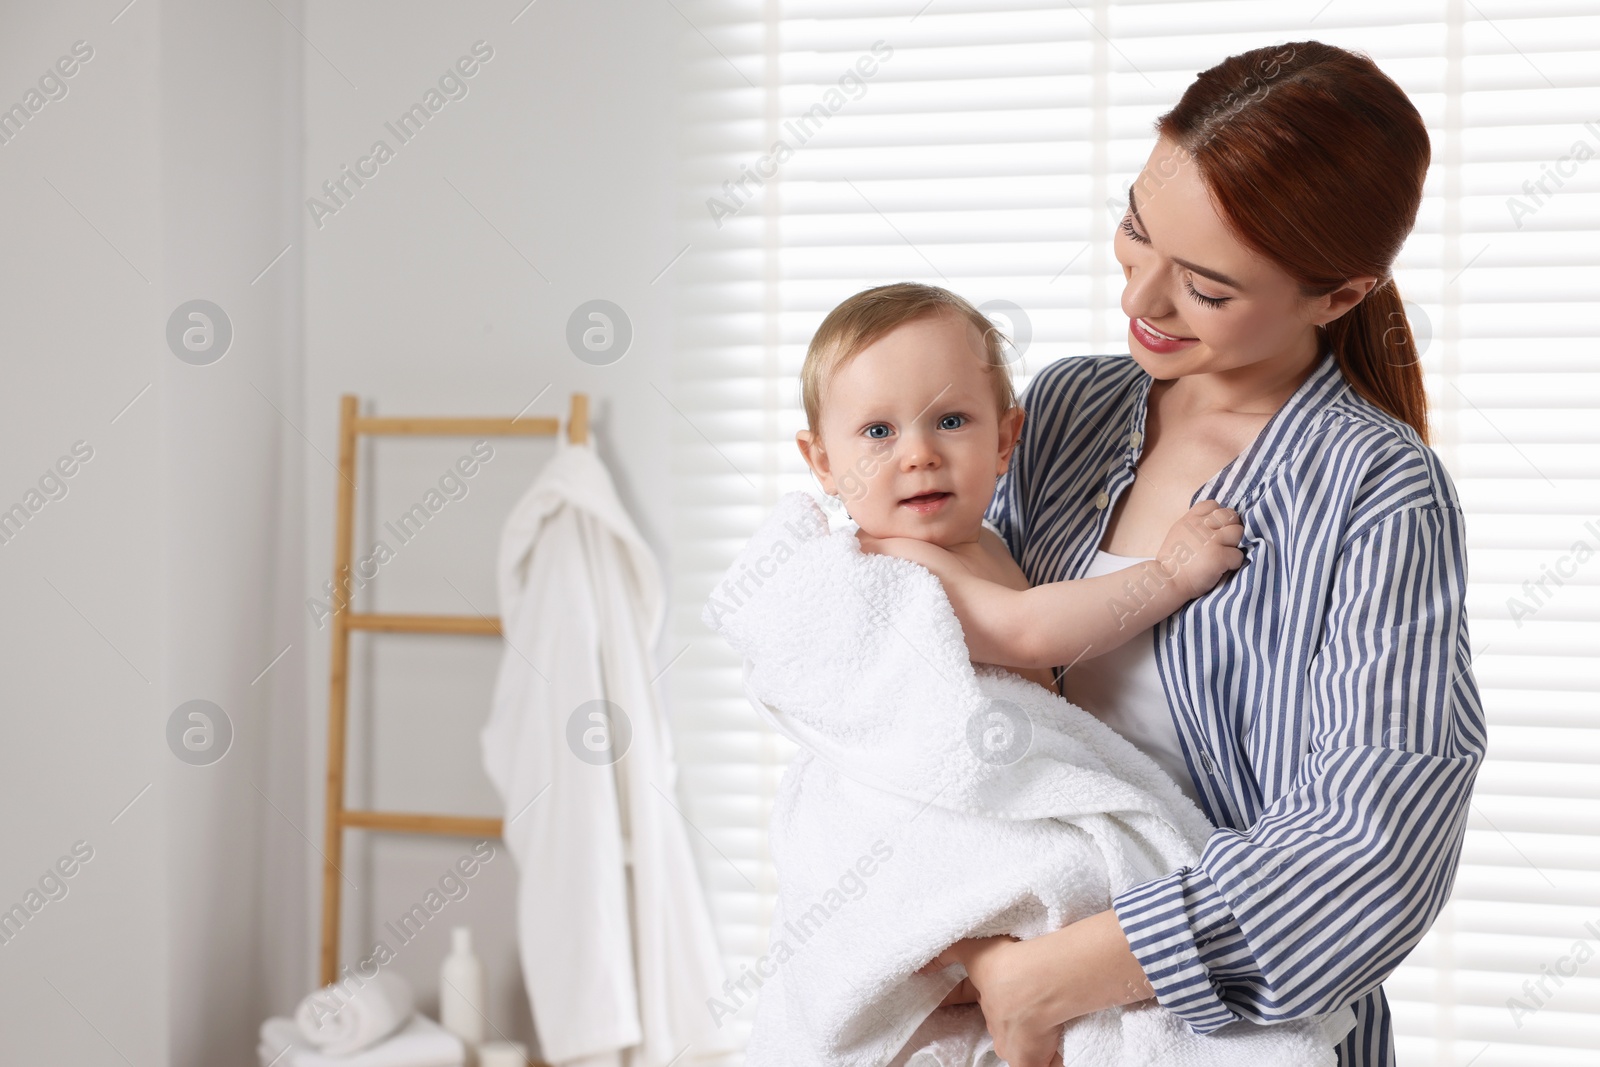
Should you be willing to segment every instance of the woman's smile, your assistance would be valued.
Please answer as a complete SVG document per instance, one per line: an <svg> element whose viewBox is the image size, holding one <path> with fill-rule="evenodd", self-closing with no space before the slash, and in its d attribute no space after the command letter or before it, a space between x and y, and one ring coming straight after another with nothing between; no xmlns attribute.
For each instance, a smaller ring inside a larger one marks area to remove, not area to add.
<svg viewBox="0 0 1600 1067"><path fill-rule="evenodd" d="M1161 354L1171 354L1190 348L1200 343L1198 338L1175 337L1157 330L1142 318L1132 318L1130 322L1130 334L1140 345L1153 352Z"/></svg>

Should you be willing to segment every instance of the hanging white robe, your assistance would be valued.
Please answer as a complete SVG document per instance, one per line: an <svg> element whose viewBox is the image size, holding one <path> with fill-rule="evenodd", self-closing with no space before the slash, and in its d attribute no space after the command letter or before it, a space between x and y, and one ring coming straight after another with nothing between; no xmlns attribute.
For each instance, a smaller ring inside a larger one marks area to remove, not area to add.
<svg viewBox="0 0 1600 1067"><path fill-rule="evenodd" d="M559 1067L679 1067L715 1059L733 1047L707 1010L708 998L722 995L724 971L675 786L676 769L669 726L656 687L653 648L666 614L659 566L617 498L611 477L591 446L567 443L562 433L556 453L517 505L503 527L497 569L500 613L506 641L490 717L480 736L485 767L504 801L505 841L520 871L517 911L520 956L543 1058Z"/></svg>

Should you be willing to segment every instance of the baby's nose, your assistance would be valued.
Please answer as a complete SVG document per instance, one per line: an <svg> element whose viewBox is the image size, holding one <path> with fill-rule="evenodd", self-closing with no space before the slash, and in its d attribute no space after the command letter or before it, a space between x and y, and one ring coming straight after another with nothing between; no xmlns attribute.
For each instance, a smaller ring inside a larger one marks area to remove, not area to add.
<svg viewBox="0 0 1600 1067"><path fill-rule="evenodd" d="M904 439L900 452L902 467L920 467L937 464L939 460L938 450L930 440L920 435L909 435Z"/></svg>

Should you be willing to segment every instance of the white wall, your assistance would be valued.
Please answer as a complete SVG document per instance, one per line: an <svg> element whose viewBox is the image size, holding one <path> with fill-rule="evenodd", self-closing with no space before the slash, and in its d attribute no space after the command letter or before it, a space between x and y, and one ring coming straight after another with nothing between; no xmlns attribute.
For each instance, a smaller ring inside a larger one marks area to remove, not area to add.
<svg viewBox="0 0 1600 1067"><path fill-rule="evenodd" d="M80 39L94 52L66 82L67 96L44 104L0 150L0 351L6 388L0 390L0 509L24 502L50 466L82 440L93 456L65 480L66 496L43 504L0 550L0 714L5 728L0 750L0 909L24 904L50 868L80 840L93 856L65 881L66 897L45 903L0 949L0 1061L62 1064L163 1063L166 1047L164 821L166 751L162 737L166 683L160 611L162 389L162 354L158 329L161 243L157 130L157 24L149 10L118 20L81 5L10 5L0 20L0 107L15 104Z"/></svg>
<svg viewBox="0 0 1600 1067"><path fill-rule="evenodd" d="M303 743L282 759L283 738L303 737L302 666L290 659L263 675L294 617L273 594L287 567L298 571L301 526L298 454L299 258L286 256L271 276L255 277L298 225L298 38L271 9L225 8L192 0L153 1L122 9L87 3L8 10L1 38L4 101L28 104L29 83L83 40L66 96L41 106L0 150L0 182L10 195L4 257L6 391L0 469L7 504L21 500L46 466L82 439L93 457L67 480L68 494L39 508L2 551L7 735L0 778L9 817L0 867L0 900L24 904L51 864L79 841L92 857L66 881L67 895L40 908L0 951L5 1063L247 1063L268 991L286 995L303 985L304 910L275 904L305 881L297 829L274 820L305 821ZM223 307L235 334L225 357L205 367L178 359L167 344L166 323L176 305L200 296ZM208 766L181 762L168 745L168 716L195 698L215 702L232 725L232 743Z"/></svg>
<svg viewBox="0 0 1600 1067"><path fill-rule="evenodd" d="M582 4L538 2L513 21L524 4L310 3L305 32L328 59L306 54L304 190L310 195L385 139L395 155L317 226L305 209L307 435L333 458L338 396L352 391L379 414L515 414L539 395L529 414L563 414L574 389L592 395L598 446L643 534L665 561L667 432L676 415L651 382L668 394L669 282L650 283L673 258L673 44L683 26L669 5L613 0ZM347 803L388 809L497 814L495 797L480 768L477 733L486 715L499 648L488 639L356 635L352 651L352 782ZM496 457L406 545L382 528L426 494L471 440L377 441L362 458L372 476L359 485L358 557L380 537L395 554L361 596L367 609L496 614L493 562L500 522L554 447L552 441L492 441ZM490 1019L509 1037L533 1037L515 956L511 859L502 849L471 888L403 949L383 927L423 896L471 842L352 835L343 960L363 958L381 939L431 1010L450 924L472 924L495 987ZM634 324L633 346L619 362L603 367L583 363L566 347L566 322L577 305L597 297L620 304ZM331 575L335 472L309 448L304 453L309 568L302 597L317 595ZM493 53L407 144L386 129L480 41ZM326 700L327 636L307 625L308 762L320 774Z"/></svg>
<svg viewBox="0 0 1600 1067"><path fill-rule="evenodd" d="M80 38L95 54L1 151L0 312L0 509L23 501L49 465L83 439L95 453L0 551L4 745L0 745L0 908L23 902L52 864L83 840L94 854L0 951L0 1062L246 1065L264 1015L289 1010L314 980L328 639L305 606L331 574L337 396L350 391L376 413L516 413L557 414L573 389L591 393L598 445L644 535L666 562L666 439L674 418L666 373L671 311L665 284L650 284L677 253L672 219L674 43L684 28L670 6L635 2L428 4L142 0L130 7L84 1L0 12L0 105L10 105ZM492 813L495 805L476 758L497 652L491 641L357 637L352 664L352 805ZM378 574L361 607L495 613L491 566L499 522L553 446L495 441L496 458ZM502 851L461 900L395 961L431 1009L447 924L471 922L490 965L494 1023L510 1037L532 1037L512 947L511 863ZM349 835L345 959L362 954L471 842ZM423 130L319 229L304 203L480 39L495 53ZM472 442L380 442L359 495L361 552ZM580 363L564 342L568 315L594 297L621 304L635 327L631 351L610 367ZM164 336L173 308L196 297L221 305L235 332L228 354L206 367L178 360ZM167 746L168 716L196 697L222 706L235 732L226 756L205 767L181 762Z"/></svg>
<svg viewBox="0 0 1600 1067"><path fill-rule="evenodd" d="M289 906L309 867L301 834L317 835L304 803L300 690L305 667L295 616L278 593L293 587L286 572L301 568L303 425L297 195L300 138L299 37L271 6L163 0L159 8L159 96L164 310L200 297L218 305L231 321L232 344L220 361L195 367L166 352L161 360L164 586L168 709L198 697L217 702L230 718L234 735L229 754L210 766L189 766L168 755L166 765L168 1025L171 1064L248 1063L264 1007L303 988L303 965L293 947L307 926L304 911ZM265 270L291 241L296 246Z"/></svg>

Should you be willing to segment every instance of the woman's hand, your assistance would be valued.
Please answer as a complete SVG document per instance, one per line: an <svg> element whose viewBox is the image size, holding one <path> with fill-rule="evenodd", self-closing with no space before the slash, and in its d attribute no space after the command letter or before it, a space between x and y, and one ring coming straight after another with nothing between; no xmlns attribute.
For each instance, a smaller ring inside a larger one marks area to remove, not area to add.
<svg viewBox="0 0 1600 1067"><path fill-rule="evenodd" d="M1041 953L1035 943L1006 936L962 940L951 946L918 972L931 973L957 962L965 966L969 976L954 988L940 1005L978 1001L997 1054L1011 1067L1058 1067L1061 1063L1059 1048L1066 1019L1059 1019L1048 993L1059 964L1048 952Z"/></svg>
<svg viewBox="0 0 1600 1067"><path fill-rule="evenodd" d="M1060 1067L1059 1051L1065 1024L1081 1015L1150 998L1155 994L1133 953L1113 911L1108 910L1023 942L1009 936L971 939L956 942L918 971L927 975L959 962L967 971L967 980L948 995L944 1003L967 1003L974 992L998 1055L1012 1067Z"/></svg>
<svg viewBox="0 0 1600 1067"><path fill-rule="evenodd" d="M970 978L963 978L945 997L940 1003L940 1007L959 1004L974 1003L978 1002L979 998L978 992L971 982ZM924 968L920 973L933 973Z"/></svg>

